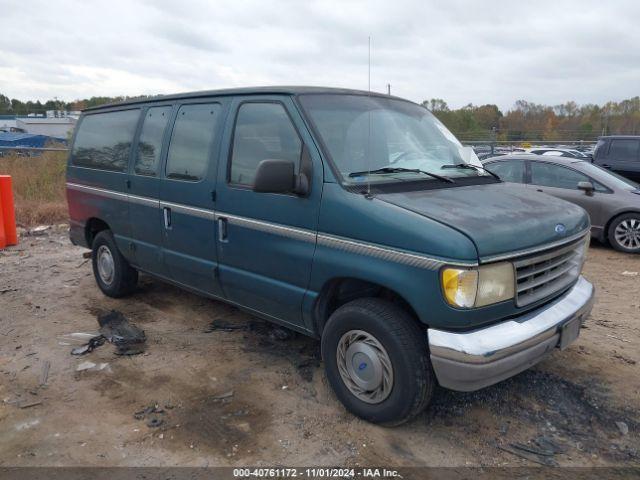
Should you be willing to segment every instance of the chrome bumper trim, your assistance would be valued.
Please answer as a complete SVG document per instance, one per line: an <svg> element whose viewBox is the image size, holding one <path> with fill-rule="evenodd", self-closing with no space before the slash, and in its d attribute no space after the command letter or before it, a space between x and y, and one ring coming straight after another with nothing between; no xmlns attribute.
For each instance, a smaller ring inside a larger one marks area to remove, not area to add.
<svg viewBox="0 0 640 480"><path fill-rule="evenodd" d="M594 286L580 275L576 284L565 294L550 304L516 318L493 325L468 332L451 332L434 329L428 329L429 348L436 375L441 384L457 390L474 390L507 378L506 373L516 374L541 359L550 349L535 348L543 344L554 347L559 343L559 331L562 325L576 318L584 319L591 311L594 299ZM474 388L464 388L450 378L451 368L456 369L456 375L459 379L462 371L465 378L470 371L475 371L473 380ZM539 358L533 355L535 351L539 351Z"/></svg>

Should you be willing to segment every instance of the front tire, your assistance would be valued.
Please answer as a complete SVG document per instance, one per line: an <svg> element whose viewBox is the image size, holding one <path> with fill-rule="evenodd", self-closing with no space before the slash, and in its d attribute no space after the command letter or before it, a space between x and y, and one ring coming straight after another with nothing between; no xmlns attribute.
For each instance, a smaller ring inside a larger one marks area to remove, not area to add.
<svg viewBox="0 0 640 480"><path fill-rule="evenodd" d="M92 245L92 263L94 276L100 289L105 295L115 298L119 298L129 294L134 290L138 280L138 272L133 268L129 264L117 247L111 231L105 230L98 233L94 239Z"/></svg>
<svg viewBox="0 0 640 480"><path fill-rule="evenodd" d="M395 304L376 298L362 298L343 305L332 314L323 331L321 348L327 377L336 395L350 412L370 422L396 426L407 421L419 414L427 405L432 396L434 379L428 355L428 348L425 333L407 312Z"/></svg>
<svg viewBox="0 0 640 480"><path fill-rule="evenodd" d="M619 251L629 253L640 253L640 213L628 213L620 216L614 219L609 227L608 236L609 241L613 248Z"/></svg>

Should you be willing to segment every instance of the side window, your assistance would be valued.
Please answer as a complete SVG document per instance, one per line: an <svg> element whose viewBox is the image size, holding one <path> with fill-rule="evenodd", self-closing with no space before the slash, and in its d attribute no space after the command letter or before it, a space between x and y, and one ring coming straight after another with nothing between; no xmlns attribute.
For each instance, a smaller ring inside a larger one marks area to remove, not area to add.
<svg viewBox="0 0 640 480"><path fill-rule="evenodd" d="M496 174L505 182L523 183L524 165L524 161L502 161L500 162L493 163L486 165L487 169Z"/></svg>
<svg viewBox="0 0 640 480"><path fill-rule="evenodd" d="M149 108L146 113L142 129L136 151L134 170L136 174L143 175L155 176L160 158L163 136L171 111L171 106L164 106Z"/></svg>
<svg viewBox="0 0 640 480"><path fill-rule="evenodd" d="M640 141L632 139L612 139L608 156L615 159L626 160L637 160L638 150L640 146Z"/></svg>
<svg viewBox="0 0 640 480"><path fill-rule="evenodd" d="M127 169L131 146L140 112L139 109L128 110L86 115L82 120L75 138L72 154L72 165L123 172Z"/></svg>
<svg viewBox="0 0 640 480"><path fill-rule="evenodd" d="M294 161L296 171L298 170L302 147L302 143L283 105L276 103L245 103L240 107L237 115L231 160L230 179L231 183L249 186L253 185L258 164L264 159L282 159Z"/></svg>
<svg viewBox="0 0 640 480"><path fill-rule="evenodd" d="M544 163L532 161L530 165L531 167L531 183L535 185L569 189L576 189L579 182L586 181L591 181L587 176L574 170L550 163Z"/></svg>
<svg viewBox="0 0 640 480"><path fill-rule="evenodd" d="M166 174L168 178L193 181L201 180L206 174L220 109L220 105L216 103L209 104L193 104L180 106L173 129L167 157Z"/></svg>

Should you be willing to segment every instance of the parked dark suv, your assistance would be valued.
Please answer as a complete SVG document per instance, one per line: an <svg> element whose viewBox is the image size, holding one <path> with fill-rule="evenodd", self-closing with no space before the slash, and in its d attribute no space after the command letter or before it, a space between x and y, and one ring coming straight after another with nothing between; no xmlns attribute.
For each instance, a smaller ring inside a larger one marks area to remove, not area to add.
<svg viewBox="0 0 640 480"><path fill-rule="evenodd" d="M605 136L599 138L594 155L594 163L599 166L611 170L636 182L640 182L640 136L620 136Z"/></svg>

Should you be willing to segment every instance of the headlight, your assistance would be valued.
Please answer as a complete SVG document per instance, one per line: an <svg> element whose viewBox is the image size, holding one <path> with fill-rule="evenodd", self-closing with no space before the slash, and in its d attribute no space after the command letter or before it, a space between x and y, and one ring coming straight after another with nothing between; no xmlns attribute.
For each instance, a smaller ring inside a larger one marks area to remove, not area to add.
<svg viewBox="0 0 640 480"><path fill-rule="evenodd" d="M513 298L515 293L515 278L513 265L507 262L477 267L473 269L447 268L442 270L441 279L444 296L448 303L455 307L466 308L486 306Z"/></svg>

